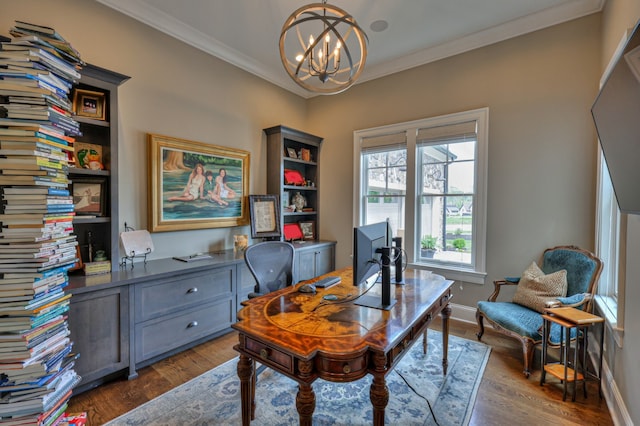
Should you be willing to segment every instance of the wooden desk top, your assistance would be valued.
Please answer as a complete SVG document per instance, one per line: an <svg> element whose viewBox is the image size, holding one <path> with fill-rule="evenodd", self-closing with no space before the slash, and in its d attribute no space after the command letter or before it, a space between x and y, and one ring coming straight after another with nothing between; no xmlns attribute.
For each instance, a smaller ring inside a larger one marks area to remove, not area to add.
<svg viewBox="0 0 640 426"><path fill-rule="evenodd" d="M427 271L407 270L405 274L406 285L394 285L397 303L388 311L355 305L353 301L367 289L367 285L353 286L352 269L346 268L326 275L340 275L341 283L327 289L319 289L315 295L297 292L298 287L305 283L313 283L313 279L245 302L245 307L239 311L237 323L231 326L239 332L285 351L301 359L312 359L317 352L346 355L371 350L386 353L398 343L408 331L423 326L417 322L424 316L426 310L434 309L434 317L450 299L450 291L453 281L432 278ZM375 284L367 295L381 295L381 284ZM328 294L337 295L337 300L332 301L322 298Z"/></svg>

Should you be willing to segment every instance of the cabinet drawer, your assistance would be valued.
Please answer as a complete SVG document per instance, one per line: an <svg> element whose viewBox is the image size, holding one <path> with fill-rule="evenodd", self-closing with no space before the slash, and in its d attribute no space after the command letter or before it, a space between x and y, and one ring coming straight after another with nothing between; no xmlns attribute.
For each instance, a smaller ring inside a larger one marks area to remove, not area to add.
<svg viewBox="0 0 640 426"><path fill-rule="evenodd" d="M255 359L259 362L261 361L270 362L279 366L284 369L284 371L292 373L293 361L292 356L272 348L267 345L252 339L246 336L245 345L246 350L254 355Z"/></svg>
<svg viewBox="0 0 640 426"><path fill-rule="evenodd" d="M135 356L137 363L169 351L216 332L229 328L234 319L235 300L230 299L214 302L201 307L196 308L187 312L161 318L136 325L135 330L136 341Z"/></svg>
<svg viewBox="0 0 640 426"><path fill-rule="evenodd" d="M211 301L229 298L234 294L233 281L233 267L224 267L205 272L188 274L182 277L176 278L158 283L149 283L136 286L135 291L136 323L141 322L176 311L181 311L197 305Z"/></svg>

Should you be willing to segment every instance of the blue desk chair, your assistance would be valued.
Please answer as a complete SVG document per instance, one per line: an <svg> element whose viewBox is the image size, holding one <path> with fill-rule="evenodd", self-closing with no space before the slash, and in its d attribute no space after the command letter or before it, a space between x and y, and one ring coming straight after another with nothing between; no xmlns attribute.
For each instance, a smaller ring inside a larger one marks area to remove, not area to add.
<svg viewBox="0 0 640 426"><path fill-rule="evenodd" d="M256 284L253 292L247 296L251 299L272 292L291 285L295 282L294 275L294 260L295 252L292 244L284 241L266 241L249 246L245 251L244 256L245 261L251 273L256 280Z"/></svg>

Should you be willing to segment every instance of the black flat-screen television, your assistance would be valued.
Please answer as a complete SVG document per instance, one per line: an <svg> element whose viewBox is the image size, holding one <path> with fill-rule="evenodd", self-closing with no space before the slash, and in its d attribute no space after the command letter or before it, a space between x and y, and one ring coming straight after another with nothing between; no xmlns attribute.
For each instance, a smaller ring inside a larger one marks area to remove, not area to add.
<svg viewBox="0 0 640 426"><path fill-rule="evenodd" d="M382 276L382 295L362 295L354 302L359 305L388 310L395 304L394 293L391 289L390 274L392 244L391 231L387 222L380 222L354 228L353 267L353 285L358 286L366 282L373 285L379 276Z"/></svg>
<svg viewBox="0 0 640 426"><path fill-rule="evenodd" d="M615 194L621 211L627 213L640 214L640 192L637 187L640 177L640 29L638 24L617 58L592 107L592 113L602 149L608 166Z"/></svg>

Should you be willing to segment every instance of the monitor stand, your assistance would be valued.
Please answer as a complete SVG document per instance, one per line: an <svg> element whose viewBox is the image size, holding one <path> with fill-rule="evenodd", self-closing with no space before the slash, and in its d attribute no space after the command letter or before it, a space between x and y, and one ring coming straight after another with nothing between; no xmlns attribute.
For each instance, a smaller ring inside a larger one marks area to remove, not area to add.
<svg viewBox="0 0 640 426"><path fill-rule="evenodd" d="M382 296L366 295L361 296L354 301L355 304L382 310L389 310L396 304L395 293L395 288L392 288L390 274L390 259L391 247L383 247L378 251L382 254L381 258L382 286Z"/></svg>
<svg viewBox="0 0 640 426"><path fill-rule="evenodd" d="M402 252L402 237L394 237L392 240L394 245L392 247L391 253L394 257L395 272L395 276L392 280L392 284L405 284L403 277Z"/></svg>

